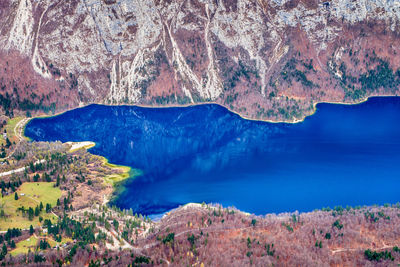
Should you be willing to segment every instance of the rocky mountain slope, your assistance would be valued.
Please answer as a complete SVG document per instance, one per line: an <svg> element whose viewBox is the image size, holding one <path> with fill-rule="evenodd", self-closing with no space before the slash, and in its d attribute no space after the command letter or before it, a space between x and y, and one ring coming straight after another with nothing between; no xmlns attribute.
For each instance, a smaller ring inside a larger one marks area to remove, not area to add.
<svg viewBox="0 0 400 267"><path fill-rule="evenodd" d="M44 110L62 110L89 103L122 104L138 104L156 106L210 102L222 104L244 116L257 119L290 120L300 119L314 111L314 103L324 101L357 102L370 95L395 95L399 93L400 77L400 2L387 0L334 0L330 1L306 0L82 0L61 1L40 0L1 0L0 8L0 103L7 114L15 109L27 111Z"/></svg>

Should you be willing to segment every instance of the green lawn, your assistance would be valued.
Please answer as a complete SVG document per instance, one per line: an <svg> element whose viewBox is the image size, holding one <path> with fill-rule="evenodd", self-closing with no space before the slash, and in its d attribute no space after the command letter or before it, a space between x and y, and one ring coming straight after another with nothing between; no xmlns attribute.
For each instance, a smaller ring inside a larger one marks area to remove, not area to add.
<svg viewBox="0 0 400 267"><path fill-rule="evenodd" d="M18 141L17 137L15 135L14 129L17 123L23 119L25 118L23 117L15 117L15 118L8 120L0 135L0 144L6 144L6 142L4 138L3 137L4 128L5 128L8 137L11 142L15 141L16 142Z"/></svg>
<svg viewBox="0 0 400 267"><path fill-rule="evenodd" d="M48 237L47 240L51 247L56 247L57 243L58 245L62 245L66 243L71 243L74 241L70 238L62 237L62 238L61 242L59 242L55 241L52 237Z"/></svg>
<svg viewBox="0 0 400 267"><path fill-rule="evenodd" d="M35 206L41 202L45 205L47 203L51 204L52 206L56 206L57 201L61 196L61 191L58 187L54 187L54 182L26 182L19 187L17 191L19 194L23 193L26 195L20 199L27 199L31 200L30 203L32 203L32 200L37 203L33 205Z"/></svg>
<svg viewBox="0 0 400 267"><path fill-rule="evenodd" d="M39 239L34 236L31 236L31 237L25 240L21 241L16 244L16 248L9 253L13 256L15 256L19 254L24 254L28 253L29 249L33 252L37 249L37 245ZM57 244L60 245L70 242L74 242L69 238L62 238L61 242L56 242L53 238L49 237L45 237L52 248L56 246Z"/></svg>
<svg viewBox="0 0 400 267"><path fill-rule="evenodd" d="M21 241L16 244L16 248L9 253L13 256L15 256L19 254L24 254L28 253L29 249L33 252L34 251L35 251L38 240L36 237L32 236L31 237L25 240Z"/></svg>
<svg viewBox="0 0 400 267"><path fill-rule="evenodd" d="M18 208L23 206L26 208L30 207L35 208L41 201L45 207L48 202L53 207L56 205L57 201L61 196L61 191L58 187L53 187L54 183L40 182L34 182L32 183L23 183L16 192L18 193L19 199L15 201L13 193L0 199L1 206L2 206L7 217L0 219L0 230L3 231L13 227L25 229L29 228L31 225L36 226L40 225L39 221L39 217L35 217L31 222L27 217L22 216L21 212L17 212ZM57 218L52 213L46 213L44 209L40 215L44 219L50 219L55 222Z"/></svg>
<svg viewBox="0 0 400 267"><path fill-rule="evenodd" d="M113 169L117 169L121 171L121 173L111 174L104 177L104 181L114 186L115 184L124 180L132 176L137 176L141 174L139 170L135 169L131 169L131 168L127 166L117 165L109 163L107 159L103 157L102 158L105 166L107 166Z"/></svg>

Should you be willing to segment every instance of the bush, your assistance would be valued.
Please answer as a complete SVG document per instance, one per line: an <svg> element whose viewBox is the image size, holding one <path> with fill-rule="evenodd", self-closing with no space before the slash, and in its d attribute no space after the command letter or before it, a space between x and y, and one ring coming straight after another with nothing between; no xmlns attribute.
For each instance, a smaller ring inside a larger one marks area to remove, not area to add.
<svg viewBox="0 0 400 267"><path fill-rule="evenodd" d="M325 238L326 239L331 239L331 234L330 233L326 233Z"/></svg>
<svg viewBox="0 0 400 267"><path fill-rule="evenodd" d="M150 259L144 256L137 256L133 262L133 264L131 265L135 266L139 265L140 267L140 264L145 263L143 264L148 264L150 263Z"/></svg>
<svg viewBox="0 0 400 267"><path fill-rule="evenodd" d="M340 230L343 228L343 224L341 224L339 220L337 220L333 223L332 227L335 227Z"/></svg>
<svg viewBox="0 0 400 267"><path fill-rule="evenodd" d="M379 252L369 250L371 249L366 249L364 253L365 257L370 261L375 261L388 260L394 261L394 257L392 255L390 251L385 251Z"/></svg>
<svg viewBox="0 0 400 267"><path fill-rule="evenodd" d="M36 263L45 262L46 260L43 256L36 254L35 254L34 258L34 262Z"/></svg>
<svg viewBox="0 0 400 267"><path fill-rule="evenodd" d="M163 244L169 243L173 243L174 242L174 238L175 234L174 233L170 233L162 240Z"/></svg>
<svg viewBox="0 0 400 267"><path fill-rule="evenodd" d="M293 232L294 231L293 227L289 224L285 223L282 223L282 226L286 227L286 228L289 232Z"/></svg>
<svg viewBox="0 0 400 267"><path fill-rule="evenodd" d="M41 250L47 250L45 249L50 248L50 245L47 240L40 240L39 247Z"/></svg>

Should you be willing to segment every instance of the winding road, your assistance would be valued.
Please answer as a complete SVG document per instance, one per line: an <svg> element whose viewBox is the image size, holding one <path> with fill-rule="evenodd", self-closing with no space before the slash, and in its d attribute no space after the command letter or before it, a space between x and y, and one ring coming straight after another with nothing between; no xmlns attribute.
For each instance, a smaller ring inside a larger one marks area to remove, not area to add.
<svg viewBox="0 0 400 267"><path fill-rule="evenodd" d="M0 173L0 177L2 177L13 174L18 173L25 171L28 167L24 166L26 167L21 167L16 169L5 172ZM46 160L42 159L43 160L39 160L34 163L34 165L35 165L46 162Z"/></svg>
<svg viewBox="0 0 400 267"><path fill-rule="evenodd" d="M4 158L4 160L9 159L15 152L22 140L24 139L23 135L23 131L25 124L31 119L29 118L24 118L15 125L14 130L14 134L18 139L18 141L15 147L8 156Z"/></svg>
<svg viewBox="0 0 400 267"><path fill-rule="evenodd" d="M73 152L82 148L87 148L93 146L94 146L95 143L91 142L67 142L68 145L71 145L69 152ZM2 177L13 174L18 173L25 171L28 167L26 165L25 167L21 167L16 169L0 173L0 177ZM41 163L45 163L47 161L44 159L40 160L38 160L33 164L36 165Z"/></svg>

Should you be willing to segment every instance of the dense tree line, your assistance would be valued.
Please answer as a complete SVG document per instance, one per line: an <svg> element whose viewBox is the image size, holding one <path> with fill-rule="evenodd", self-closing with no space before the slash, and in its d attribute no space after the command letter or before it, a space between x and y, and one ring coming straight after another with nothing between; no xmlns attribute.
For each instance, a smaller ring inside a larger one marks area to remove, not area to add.
<svg viewBox="0 0 400 267"><path fill-rule="evenodd" d="M34 208L31 207L27 208L26 208L23 206L19 207L17 210L22 212L22 216L27 216L30 221L31 221L36 217L40 216L41 213L44 208L42 201L41 203ZM45 209L46 213L50 213L52 210L51 204L47 203ZM42 217L39 217L39 221L42 221Z"/></svg>
<svg viewBox="0 0 400 267"><path fill-rule="evenodd" d="M393 257L391 252L389 251L380 251L382 252L373 251L369 249L366 249L364 253L365 257L370 261L374 261L389 260L394 261L394 257Z"/></svg>
<svg viewBox="0 0 400 267"><path fill-rule="evenodd" d="M15 192L17 188L21 185L22 185L22 182L20 178L19 179L15 181L11 181L5 182L3 179L0 183L0 184L2 195L3 196L11 189L12 192Z"/></svg>
<svg viewBox="0 0 400 267"><path fill-rule="evenodd" d="M94 233L96 229L95 224L86 225L78 221L71 219L67 216L63 216L62 220L54 224L49 220L46 219L44 222L44 227L48 228L48 233L54 236L56 240L60 238L60 235L64 234L65 235L72 238L72 239L77 240L79 245L83 246L87 244L94 243L95 239Z"/></svg>
<svg viewBox="0 0 400 267"><path fill-rule="evenodd" d="M14 110L20 110L28 112L35 111L42 111L46 113L54 113L56 109L56 103L52 103L49 105L44 104L46 98L43 94L39 100L35 102L36 96L31 99L33 100L27 99L20 100L18 93L18 90L14 90L15 94L11 95L7 92L4 94L0 94L0 105L4 111L6 116L13 117L14 115Z"/></svg>
<svg viewBox="0 0 400 267"><path fill-rule="evenodd" d="M3 243L2 248L0 254L0 261L3 260L6 255L7 255L8 251L6 243L7 241L8 246L12 249L16 247L15 241L11 239L21 236L22 232L21 233L21 229L15 228L11 228L7 230L7 231L4 235L0 235L0 243Z"/></svg>

